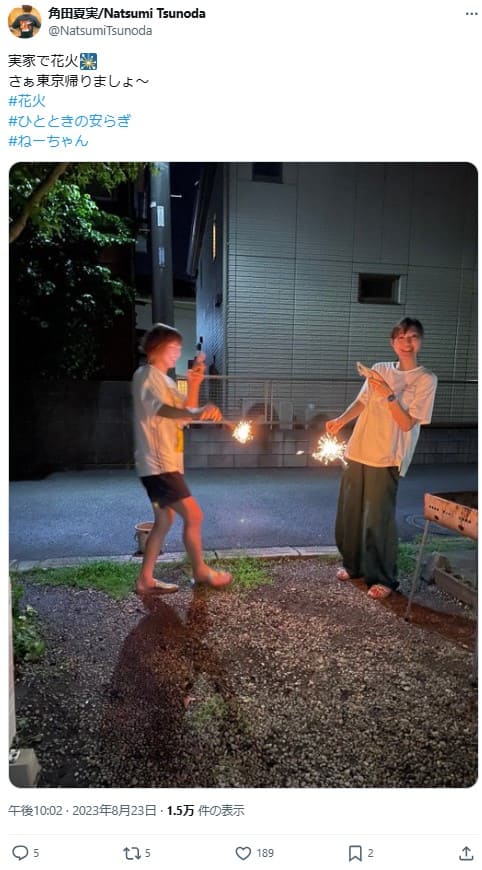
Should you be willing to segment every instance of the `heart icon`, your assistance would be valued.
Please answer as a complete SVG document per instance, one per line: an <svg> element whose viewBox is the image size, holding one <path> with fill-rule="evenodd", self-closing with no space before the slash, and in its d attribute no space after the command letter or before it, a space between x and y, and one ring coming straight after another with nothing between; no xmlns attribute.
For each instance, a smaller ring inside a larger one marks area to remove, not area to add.
<svg viewBox="0 0 482 870"><path fill-rule="evenodd" d="M251 848L249 847L237 847L235 851L236 854L239 859L244 861L245 860L250 857L251 852Z"/></svg>

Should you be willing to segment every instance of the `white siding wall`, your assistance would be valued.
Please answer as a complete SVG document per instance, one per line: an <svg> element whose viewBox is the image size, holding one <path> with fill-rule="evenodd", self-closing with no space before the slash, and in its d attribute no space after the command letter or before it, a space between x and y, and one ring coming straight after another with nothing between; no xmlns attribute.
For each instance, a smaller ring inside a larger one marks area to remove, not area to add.
<svg viewBox="0 0 482 870"><path fill-rule="evenodd" d="M427 333L421 360L443 379L475 377L477 369L476 208L476 172L467 164L285 164L283 184L251 182L251 164L231 164L226 167L228 178L227 300L226 321L227 373L293 377L344 378L355 377L355 360L367 362L394 358L388 342L391 326L406 315L420 318ZM359 271L401 274L401 296L399 305L359 304L356 297ZM476 420L475 387L460 387L439 389L435 418L457 422ZM317 404L336 412L357 393L358 382L346 387L328 384L324 396L299 395L299 406L316 398Z"/></svg>

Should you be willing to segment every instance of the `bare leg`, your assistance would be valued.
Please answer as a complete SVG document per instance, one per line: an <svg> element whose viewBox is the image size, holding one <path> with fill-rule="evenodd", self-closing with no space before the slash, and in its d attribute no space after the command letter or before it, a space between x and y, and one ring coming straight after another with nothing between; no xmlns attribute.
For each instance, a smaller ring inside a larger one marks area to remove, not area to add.
<svg viewBox="0 0 482 870"><path fill-rule="evenodd" d="M174 511L169 507L163 508L153 505L154 515L154 524L152 529L147 538L145 551L141 570L136 583L136 591L141 594L149 591L155 588L161 588L159 582L155 580L153 575L155 563L164 543L164 540L170 528L174 518ZM165 584L165 591L177 591L178 587L173 584Z"/></svg>
<svg viewBox="0 0 482 870"><path fill-rule="evenodd" d="M218 587L227 586L232 580L230 573L213 571L204 561L201 533L203 514L200 507L194 498L190 496L177 502L172 505L173 510L180 515L184 522L183 537L183 542L192 566L193 576L196 582Z"/></svg>

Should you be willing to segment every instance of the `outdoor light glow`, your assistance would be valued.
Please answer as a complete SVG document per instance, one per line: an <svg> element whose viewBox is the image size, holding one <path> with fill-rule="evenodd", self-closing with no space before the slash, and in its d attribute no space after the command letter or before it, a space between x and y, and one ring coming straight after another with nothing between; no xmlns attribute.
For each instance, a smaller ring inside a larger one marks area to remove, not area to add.
<svg viewBox="0 0 482 870"><path fill-rule="evenodd" d="M234 427L233 432L233 436L239 443L244 444L253 439L252 429L251 422L242 420Z"/></svg>
<svg viewBox="0 0 482 870"><path fill-rule="evenodd" d="M314 459L321 462L326 465L327 464L339 460L343 465L347 464L344 458L344 455L346 447L346 442L341 442L329 435L324 435L319 440L316 451L311 455Z"/></svg>

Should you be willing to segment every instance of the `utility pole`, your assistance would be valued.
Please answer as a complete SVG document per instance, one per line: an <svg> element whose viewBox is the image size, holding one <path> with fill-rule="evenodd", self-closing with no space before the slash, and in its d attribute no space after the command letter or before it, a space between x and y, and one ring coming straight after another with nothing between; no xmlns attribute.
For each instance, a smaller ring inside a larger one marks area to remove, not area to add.
<svg viewBox="0 0 482 870"><path fill-rule="evenodd" d="M152 321L174 325L172 259L169 163L154 162L150 172L150 231L152 282Z"/></svg>

